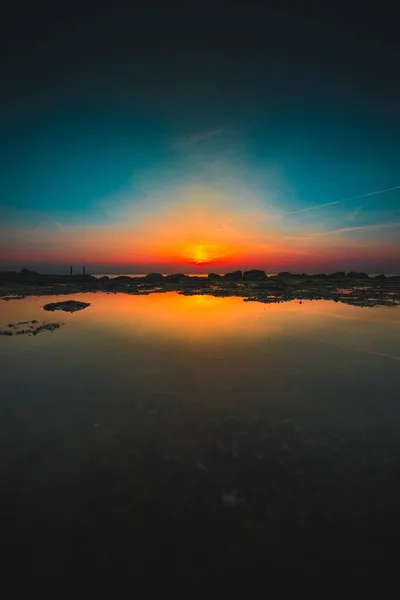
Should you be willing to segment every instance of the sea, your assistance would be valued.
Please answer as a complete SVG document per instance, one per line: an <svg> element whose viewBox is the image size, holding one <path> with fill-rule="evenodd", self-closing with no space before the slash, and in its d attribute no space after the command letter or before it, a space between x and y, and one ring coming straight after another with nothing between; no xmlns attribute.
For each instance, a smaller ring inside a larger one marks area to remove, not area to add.
<svg viewBox="0 0 400 600"><path fill-rule="evenodd" d="M35 335L0 336L0 455L2 567L5 574L15 567L23 581L90 581L92 586L110 577L116 586L127 576L135 589L158 582L165 590L183 586L189 596L201 586L228 590L235 584L268 588L276 578L281 584L289 578L351 575L361 582L368 572L383 574L397 568L396 545L400 531L400 307L359 307L329 300L295 301L265 304L234 297L187 296L174 292L139 295L99 293L33 297L5 301L0 298L0 329L28 329L44 323L58 323L60 328ZM48 312L42 307L57 300L79 300L89 305L76 313Z"/></svg>

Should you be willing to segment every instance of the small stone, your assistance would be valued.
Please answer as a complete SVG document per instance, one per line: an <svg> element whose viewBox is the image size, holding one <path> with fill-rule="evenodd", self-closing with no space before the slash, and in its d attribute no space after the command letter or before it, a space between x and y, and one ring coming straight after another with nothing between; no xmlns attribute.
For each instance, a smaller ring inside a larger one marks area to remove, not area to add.
<svg viewBox="0 0 400 600"><path fill-rule="evenodd" d="M232 508L240 506L244 503L244 498L238 496L236 491L232 490L231 492L224 494L223 495L221 499L223 505L227 507L231 507Z"/></svg>

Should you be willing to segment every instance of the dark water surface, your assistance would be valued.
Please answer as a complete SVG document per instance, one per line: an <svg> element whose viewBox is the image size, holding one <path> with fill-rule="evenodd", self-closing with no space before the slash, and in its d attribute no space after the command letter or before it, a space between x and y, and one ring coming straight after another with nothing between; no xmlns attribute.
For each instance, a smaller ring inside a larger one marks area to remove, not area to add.
<svg viewBox="0 0 400 600"><path fill-rule="evenodd" d="M43 331L37 336L0 337L0 417L2 540L9 560L27 574L68 577L129 572L136 580L156 577L198 583L220 579L261 578L270 572L299 570L311 574L336 566L361 574L370 566L397 560L392 550L400 532L400 308L361 308L327 301L293 302L266 305L234 298L183 296L173 293L136 296L97 293L70 296L92 304L79 313L46 313L41 307L55 297L0 301L0 327L19 320L60 321L63 327L53 332Z"/></svg>

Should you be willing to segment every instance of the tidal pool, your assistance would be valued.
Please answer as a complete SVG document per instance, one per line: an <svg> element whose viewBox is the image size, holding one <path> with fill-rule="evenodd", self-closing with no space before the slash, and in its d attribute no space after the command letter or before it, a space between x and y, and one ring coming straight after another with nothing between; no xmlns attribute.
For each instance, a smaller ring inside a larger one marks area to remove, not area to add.
<svg viewBox="0 0 400 600"><path fill-rule="evenodd" d="M195 582L211 577L261 577L269 570L296 568L312 573L336 560L356 571L377 560L390 561L390 543L399 531L398 507L400 500L400 307L361 308L325 300L264 304L232 297L186 296L171 292L137 296L122 294L78 294L63 298L91 303L79 313L52 313L52 319L62 322L61 328L34 336L0 336L0 429L3 541L10 548L9 557L30 572L63 575L129 569L137 579L160 571ZM47 319L42 305L55 300L54 296L0 302L0 329L12 322Z"/></svg>

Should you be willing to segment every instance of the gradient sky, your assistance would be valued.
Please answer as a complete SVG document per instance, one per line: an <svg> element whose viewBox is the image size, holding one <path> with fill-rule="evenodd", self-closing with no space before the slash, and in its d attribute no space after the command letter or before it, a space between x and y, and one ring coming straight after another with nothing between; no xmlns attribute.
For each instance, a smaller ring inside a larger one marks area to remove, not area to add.
<svg viewBox="0 0 400 600"><path fill-rule="evenodd" d="M69 266L85 264L90 272L223 272L237 268L262 268L272 273L281 270L314 272L340 270L400 273L400 53L396 17L382 2L377 9L361 3L281 2L262 7L260 2L209 2L205 0L166 4L121 2L73 2L60 6L45 2L8 5L1 21L1 79L5 85L0 100L0 269L28 268L66 272Z"/></svg>

